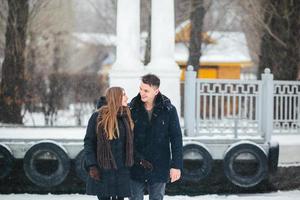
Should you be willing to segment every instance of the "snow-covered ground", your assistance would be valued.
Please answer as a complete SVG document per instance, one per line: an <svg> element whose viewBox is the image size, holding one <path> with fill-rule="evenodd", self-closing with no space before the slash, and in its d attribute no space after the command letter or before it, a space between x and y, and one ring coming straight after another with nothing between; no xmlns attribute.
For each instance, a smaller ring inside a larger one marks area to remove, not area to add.
<svg viewBox="0 0 300 200"><path fill-rule="evenodd" d="M95 105L91 104L72 104L65 110L59 110L58 109L57 114L53 119L53 126L77 126L79 125L86 126L89 118L94 111L95 109ZM25 126L44 126L46 125L45 118L44 114L41 112L36 113L38 112L31 113L29 112L25 112L24 115L23 122ZM80 125L79 123L80 120Z"/></svg>
<svg viewBox="0 0 300 200"><path fill-rule="evenodd" d="M299 200L300 196L300 190L296 190L292 191L289 191L269 193L255 194L249 194L227 195L210 195L192 196L194 197L186 196L165 196L165 200L199 200L197 199L206 200ZM26 194L11 194L7 195L0 195L0 200L36 200L34 199L43 200L96 200L97 198L98 197L92 196L75 194L63 195L54 195L50 194L46 195ZM150 198L146 195L145 200L147 200Z"/></svg>

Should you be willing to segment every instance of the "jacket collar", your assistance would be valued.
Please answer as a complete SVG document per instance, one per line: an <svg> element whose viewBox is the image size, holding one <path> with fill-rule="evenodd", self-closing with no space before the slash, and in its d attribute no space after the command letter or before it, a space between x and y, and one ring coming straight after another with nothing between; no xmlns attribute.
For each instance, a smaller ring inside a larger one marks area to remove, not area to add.
<svg viewBox="0 0 300 200"><path fill-rule="evenodd" d="M163 109L170 110L172 106L171 103L170 99L164 95L159 92L156 96L154 102L154 109ZM129 105L131 109L141 109L144 104L145 103L141 101L141 97L139 93L137 96L133 98Z"/></svg>

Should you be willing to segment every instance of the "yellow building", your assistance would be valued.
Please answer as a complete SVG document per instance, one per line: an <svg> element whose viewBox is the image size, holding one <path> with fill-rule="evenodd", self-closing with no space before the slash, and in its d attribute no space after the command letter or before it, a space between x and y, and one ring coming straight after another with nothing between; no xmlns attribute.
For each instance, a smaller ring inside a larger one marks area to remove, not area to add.
<svg viewBox="0 0 300 200"><path fill-rule="evenodd" d="M201 57L199 61L200 68L197 74L199 78L224 79L240 79L241 69L253 66L249 52L246 39L244 33L240 32L218 32L207 32L202 34L202 53ZM186 67L189 53L188 50L188 46L190 38L190 34L191 26L189 20L180 25L176 30L176 35L175 58L176 61L182 70L181 80L184 80L184 74Z"/></svg>

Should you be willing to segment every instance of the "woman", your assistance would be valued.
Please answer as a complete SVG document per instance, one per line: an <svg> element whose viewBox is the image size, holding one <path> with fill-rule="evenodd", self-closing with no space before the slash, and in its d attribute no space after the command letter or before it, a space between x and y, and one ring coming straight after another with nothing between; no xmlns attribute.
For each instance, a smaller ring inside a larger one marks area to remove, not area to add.
<svg viewBox="0 0 300 200"><path fill-rule="evenodd" d="M130 196L130 176L129 169L133 164L133 123L131 119L130 111L127 105L128 98L124 90L119 87L110 87L106 93L106 104L99 108L97 112L93 113L89 121L84 142L84 148L86 159L86 165L89 171L89 175L87 179L86 192L90 195L97 195L99 200L116 199L123 199Z"/></svg>

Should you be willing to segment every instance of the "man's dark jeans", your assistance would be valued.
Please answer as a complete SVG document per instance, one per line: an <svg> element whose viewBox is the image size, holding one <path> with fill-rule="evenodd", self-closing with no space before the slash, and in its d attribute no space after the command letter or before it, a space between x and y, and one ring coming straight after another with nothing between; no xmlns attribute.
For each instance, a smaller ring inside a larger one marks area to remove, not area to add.
<svg viewBox="0 0 300 200"><path fill-rule="evenodd" d="M147 187L149 195L149 200L163 200L163 199L165 192L166 183L147 183L131 180L131 197L128 199L133 200L143 200L144 198L144 190L147 185Z"/></svg>

